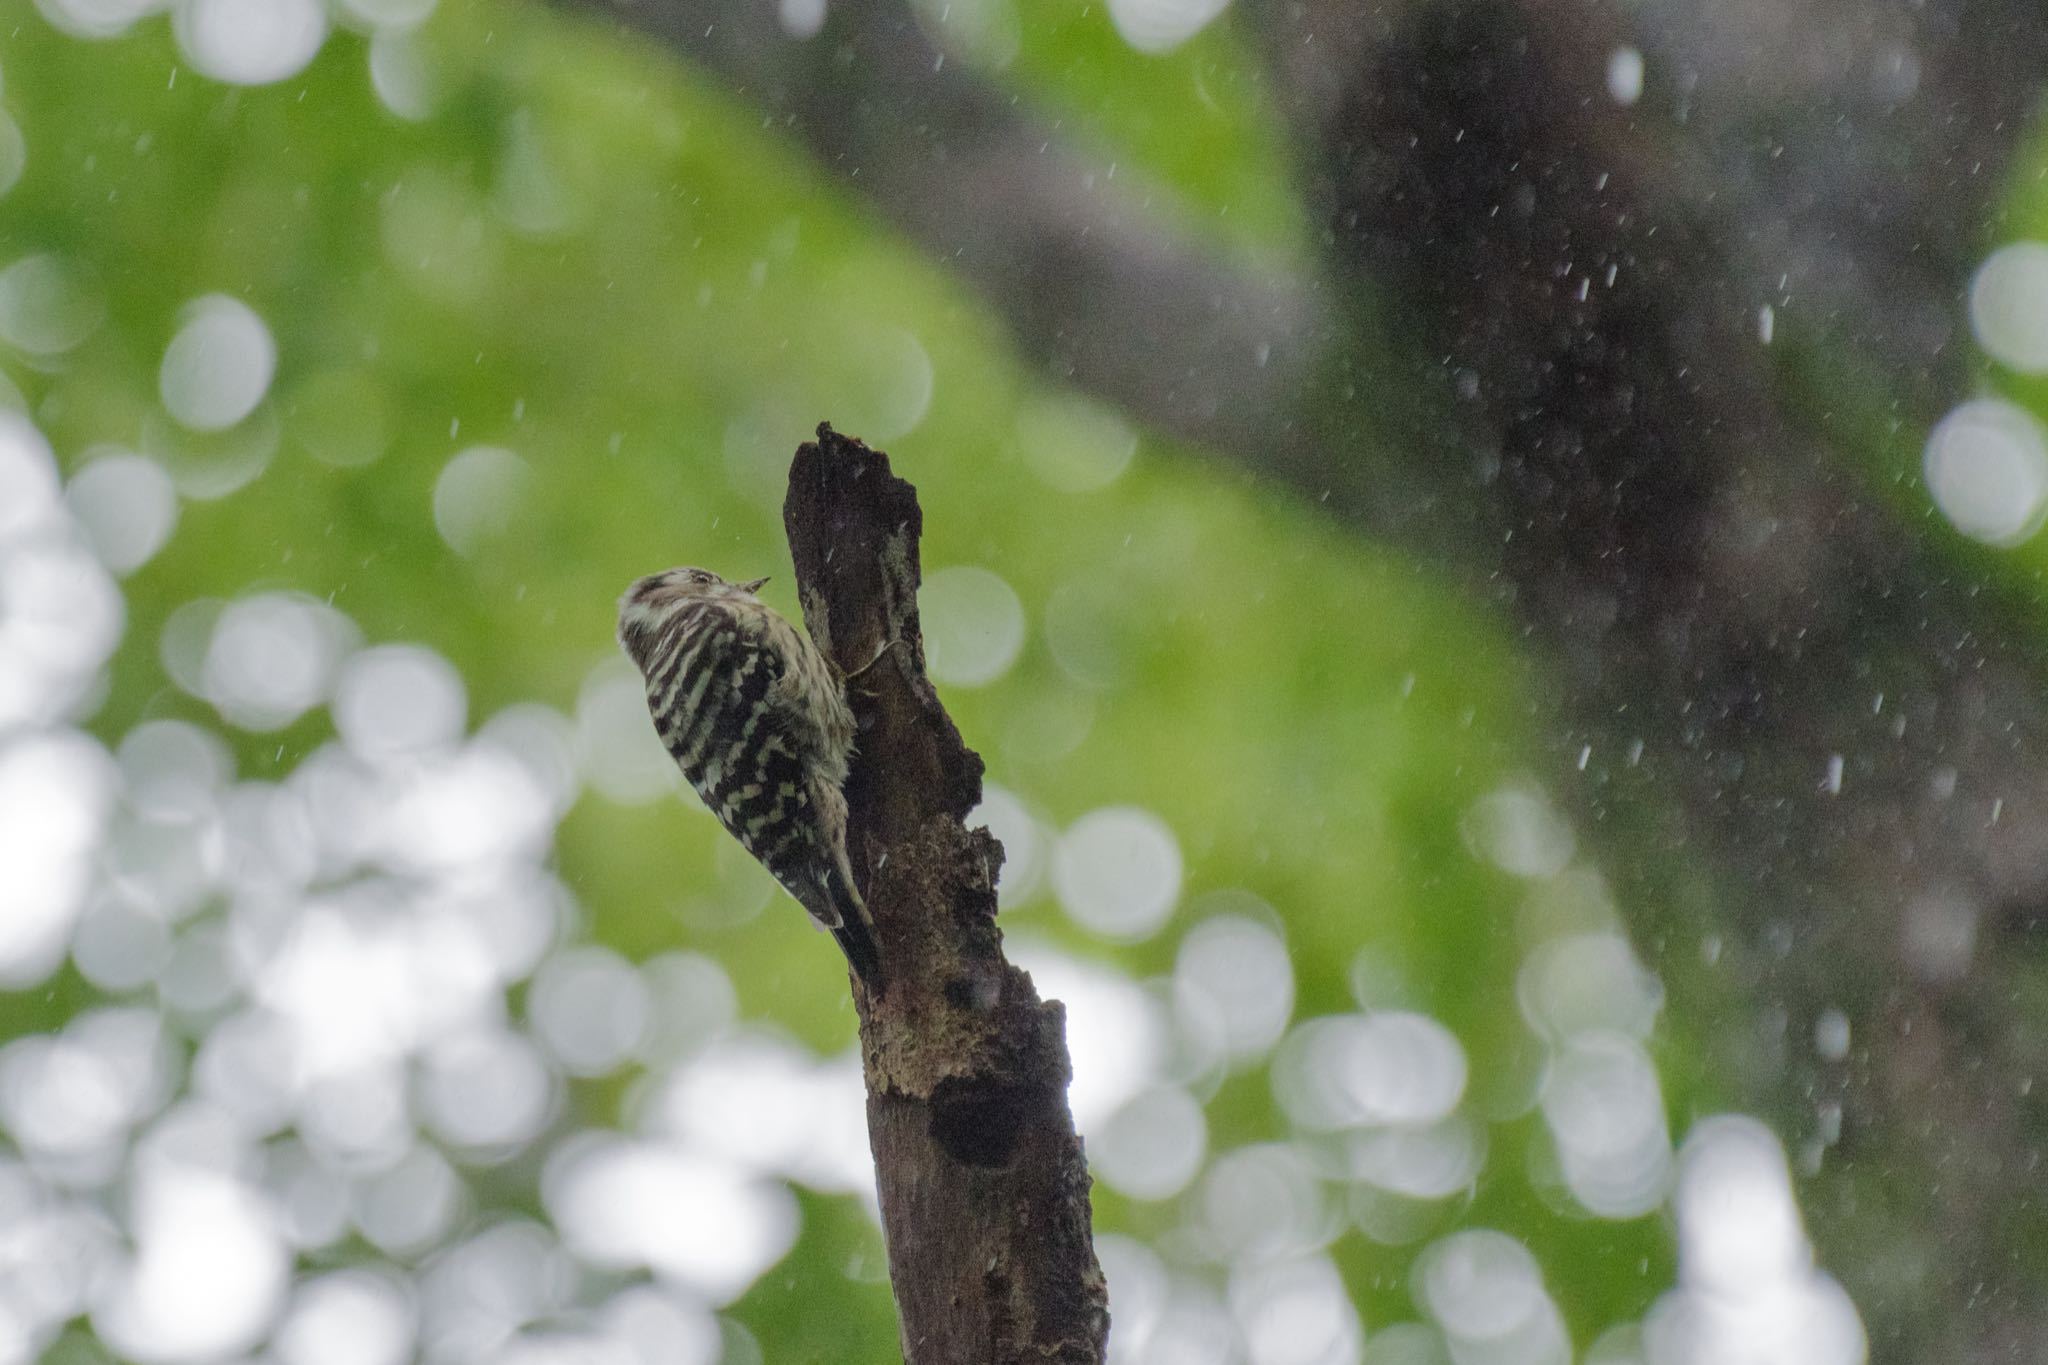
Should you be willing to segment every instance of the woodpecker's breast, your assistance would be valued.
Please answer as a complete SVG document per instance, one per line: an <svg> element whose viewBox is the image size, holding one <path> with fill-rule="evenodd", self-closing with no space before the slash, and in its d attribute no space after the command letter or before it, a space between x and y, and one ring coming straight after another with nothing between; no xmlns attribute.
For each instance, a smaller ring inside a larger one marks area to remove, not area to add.
<svg viewBox="0 0 2048 1365"><path fill-rule="evenodd" d="M785 647L750 614L698 601L681 607L648 659L646 673L650 709L659 737L703 802L750 852L786 883L816 851L809 778L815 762L811 744L787 705L779 704L779 687L791 664Z"/></svg>

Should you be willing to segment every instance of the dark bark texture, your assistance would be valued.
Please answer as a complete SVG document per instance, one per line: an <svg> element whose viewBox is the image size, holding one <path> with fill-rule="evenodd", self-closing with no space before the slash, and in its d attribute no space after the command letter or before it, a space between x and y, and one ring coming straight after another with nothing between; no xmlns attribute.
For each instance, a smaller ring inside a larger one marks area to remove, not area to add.
<svg viewBox="0 0 2048 1365"><path fill-rule="evenodd" d="M994 919L1001 846L985 829L967 830L962 820L981 798L982 762L963 742L925 674L917 605L921 513L912 485L892 475L886 455L822 426L794 460L783 514L807 626L814 640L847 674L861 735L848 780L849 846L874 919L886 985L878 992L857 991L871 1142L905 1359L914 1365L1100 1365L1108 1323L1105 1285L1092 1249L1088 1174L1065 1099L1070 1073L1060 1004L1039 999L1028 975L1005 961Z"/></svg>

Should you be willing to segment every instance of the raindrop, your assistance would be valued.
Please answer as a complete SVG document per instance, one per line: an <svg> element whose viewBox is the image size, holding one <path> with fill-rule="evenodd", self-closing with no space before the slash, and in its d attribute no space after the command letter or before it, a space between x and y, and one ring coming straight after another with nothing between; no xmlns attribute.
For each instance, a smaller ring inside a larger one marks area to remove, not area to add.
<svg viewBox="0 0 2048 1365"><path fill-rule="evenodd" d="M303 1032L296 1042L300 1070L306 1074L296 1095L295 1127L302 1139L328 1163L359 1170L389 1171L405 1161L414 1133L404 1075L396 1063L378 1062L341 1070L314 1028L293 1019L292 1024ZM378 1203L367 1216L378 1231L363 1230L381 1245L412 1245L431 1234L395 1233L378 1219L408 1219L404 1198L393 1198L390 1207ZM357 1191L356 1212L358 1226L363 1228L365 1200L378 1193L368 1188Z"/></svg>
<svg viewBox="0 0 2048 1365"><path fill-rule="evenodd" d="M812 38L822 29L827 15L826 0L778 0L777 7L778 20L786 36L800 40Z"/></svg>
<svg viewBox="0 0 2048 1365"><path fill-rule="evenodd" d="M1271 1265L1240 1267L1232 1273L1229 1296L1252 1365L1359 1365L1364 1330L1338 1268L1323 1256Z"/></svg>
<svg viewBox="0 0 2048 1365"><path fill-rule="evenodd" d="M726 1356L719 1321L705 1306L686 1295L665 1292L655 1285L631 1286L607 1301L596 1316L610 1334L626 1344L633 1365L720 1365L721 1360L737 1365L736 1357Z"/></svg>
<svg viewBox="0 0 2048 1365"><path fill-rule="evenodd" d="M1022 43L1022 27L1014 0L946 0L936 5L920 5L917 17L925 23L935 42L943 49L941 58L956 54L987 71L1005 71L1015 60Z"/></svg>
<svg viewBox="0 0 2048 1365"><path fill-rule="evenodd" d="M90 39L105 39L119 36L142 17L168 6L169 0L36 0L36 7L53 26L75 37Z"/></svg>
<svg viewBox="0 0 2048 1365"><path fill-rule="evenodd" d="M339 612L313 598L299 594L276 593L243 599L224 607L215 621L200 673L201 692L230 723L249 731L266 732L283 729L328 695L336 669L357 644L355 625Z"/></svg>
<svg viewBox="0 0 2048 1365"><path fill-rule="evenodd" d="M1226 1055L1239 1063L1260 1056L1278 1042L1292 1014L1294 999L1292 963L1278 934L1264 924L1241 915L1218 914L1199 922L1182 940L1174 971L1174 995L1177 1012L1184 1018L1198 1017L1220 1037Z"/></svg>
<svg viewBox="0 0 2048 1365"><path fill-rule="evenodd" d="M1935 886L1914 894L1903 909L1901 953L1908 965L1924 980L1940 984L1959 982L1967 975L1973 960L1981 911L1973 895L1956 886Z"/></svg>
<svg viewBox="0 0 2048 1365"><path fill-rule="evenodd" d="M1207 1133L1203 1109L1187 1092L1176 1088L1159 1088L1140 1093L1111 1115L1108 1121L1086 1135L1091 1169L1110 1186L1133 1199L1160 1200L1178 1193L1193 1179L1205 1154Z"/></svg>
<svg viewBox="0 0 2048 1365"><path fill-rule="evenodd" d="M200 432L220 431L238 424L253 411L268 390L276 362L276 345L266 324L250 307L229 295L211 294L192 301L183 312L180 328L166 349L159 373L159 393L166 409L183 427Z"/></svg>
<svg viewBox="0 0 2048 1365"><path fill-rule="evenodd" d="M1483 1165L1486 1147L1483 1130L1466 1117L1455 1115L1432 1125L1371 1128L1357 1134L1346 1146L1349 1170L1355 1178L1381 1190L1419 1200L1441 1200L1470 1189Z"/></svg>
<svg viewBox="0 0 2048 1365"><path fill-rule="evenodd" d="M0 917L0 986L20 989L41 982L61 961L73 923L83 907L118 780L112 763L97 743L80 733L61 731L0 742L0 904L8 908Z"/></svg>
<svg viewBox="0 0 2048 1365"><path fill-rule="evenodd" d="M938 570L927 577L918 596L928 667L932 677L943 683L967 687L987 685L1007 673L1021 652L1027 628L1021 601L1005 580L987 569L963 566Z"/></svg>
<svg viewBox="0 0 2048 1365"><path fill-rule="evenodd" d="M58 503L59 485L54 457L42 434L21 417L11 413L0 413L0 545L30 530L47 526Z"/></svg>
<svg viewBox="0 0 2048 1365"><path fill-rule="evenodd" d="M1609 54L1605 75L1608 94L1619 105L1632 106L1640 99L1644 89L1645 69L1644 57L1640 50L1632 47L1618 47Z"/></svg>
<svg viewBox="0 0 2048 1365"><path fill-rule="evenodd" d="M357 1228L369 1242L391 1255L406 1255L420 1252L440 1241L455 1224L464 1203L465 1189L451 1165L433 1147L420 1143L388 1169L361 1182L355 1192L353 1215Z"/></svg>
<svg viewBox="0 0 2048 1365"><path fill-rule="evenodd" d="M1857 1310L1836 1282L1812 1266L1812 1251L1801 1224L1782 1147L1764 1125L1744 1116L1714 1116L1697 1122L1682 1148L1673 1205L1678 1224L1680 1287L1658 1300L1642 1324L1649 1360L1703 1361L1741 1358L1798 1361L1803 1365L1862 1365L1869 1348Z"/></svg>
<svg viewBox="0 0 2048 1365"><path fill-rule="evenodd" d="M2048 443L2031 415L2015 405L1997 400L1973 400L1959 405L1938 423L1928 438L1922 459L1928 489L1937 507L1958 531L1975 539L2006 548L2031 539L2048 513Z"/></svg>
<svg viewBox="0 0 2048 1365"><path fill-rule="evenodd" d="M332 708L337 732L357 756L372 764L450 753L461 740L466 716L466 700L462 678L445 658L424 646L388 645L364 650L352 656L342 668L335 687Z"/></svg>
<svg viewBox="0 0 2048 1365"><path fill-rule="evenodd" d="M159 414L149 413L143 420L140 444L144 452L164 466L181 496L197 500L217 500L238 491L262 475L277 452L281 427L275 411L263 404L244 422L219 432L198 432L183 428Z"/></svg>
<svg viewBox="0 0 2048 1365"><path fill-rule="evenodd" d="M1636 1039L1615 1034L1588 1034L1573 1038L1559 1053L1545 1083L1541 1106L1558 1150L1565 1185L1582 1206L1600 1216L1617 1219L1639 1217L1661 1204L1672 1163L1661 1090L1652 1064Z"/></svg>
<svg viewBox="0 0 2048 1365"><path fill-rule="evenodd" d="M1146 1243L1111 1233L1097 1233L1093 1243L1106 1283L1111 1316L1108 1350L1109 1365L1140 1365L1147 1357L1143 1347L1166 1306L1170 1285L1167 1270L1159 1256Z"/></svg>
<svg viewBox="0 0 2048 1365"><path fill-rule="evenodd" d="M644 804L676 792L679 784L676 764L661 743L648 713L645 680L629 660L612 654L590 669L578 694L575 721L579 765L585 781L607 800L626 805ZM701 803L690 802L691 809L702 810Z"/></svg>
<svg viewBox="0 0 2048 1365"><path fill-rule="evenodd" d="M1178 901L1183 873L1180 849L1170 827L1154 813L1137 807L1119 806L1100 809L1081 817L1061 836L1052 861L1053 884L1064 909L1077 924L1105 938L1133 942L1149 938L1163 926Z"/></svg>
<svg viewBox="0 0 2048 1365"><path fill-rule="evenodd" d="M264 85L298 74L312 59L326 38L326 13L318 0L179 0L173 19L173 31L183 54L197 71L224 82L241 85Z"/></svg>
<svg viewBox="0 0 2048 1365"><path fill-rule="evenodd" d="M1241 1365L1244 1356L1232 1318L1207 1286L1190 1277L1175 1281L1166 1305L1154 1323L1141 1360L1151 1365L1155 1362L1170 1362L1174 1365Z"/></svg>
<svg viewBox="0 0 2048 1365"><path fill-rule="evenodd" d="M695 1290L717 1306L732 1302L794 1245L801 1217L794 1197L782 1183L757 1178L674 1146L594 1135L556 1148L541 1179L543 1200L569 1249L602 1268L650 1268L657 1276ZM676 1217L678 1208L692 1211L690 1217Z"/></svg>
<svg viewBox="0 0 2048 1365"><path fill-rule="evenodd" d="M214 1171L164 1162L150 1163L139 1173L128 1197L136 1250L132 1263L93 1312L93 1326L120 1356L146 1363L228 1358L252 1348L267 1329L288 1286L290 1262L275 1209L261 1192Z"/></svg>
<svg viewBox="0 0 2048 1365"><path fill-rule="evenodd" d="M372 86L379 99L392 114L409 121L420 122L432 114L436 92L432 73L418 43L409 29L388 26L378 28L369 44L367 62Z"/></svg>
<svg viewBox="0 0 2048 1365"><path fill-rule="evenodd" d="M102 448L87 453L85 465L71 478L65 494L68 505L105 567L123 577L145 564L163 547L175 526L179 510L175 486L160 464L146 457L116 449Z"/></svg>
<svg viewBox="0 0 2048 1365"><path fill-rule="evenodd" d="M702 1050L713 1039L723 1033L738 1017L737 993L727 972L717 961L698 953L672 952L651 959L642 966L647 998L652 1002L652 1018L638 1055L653 1065L676 1061Z"/></svg>
<svg viewBox="0 0 2048 1365"><path fill-rule="evenodd" d="M1447 1118L1463 1097L1469 1074L1464 1049L1451 1031L1427 1015L1406 1011L1387 1010L1363 1015L1329 1016L1308 1021L1290 1034L1273 1066L1273 1084L1282 1106L1297 1123L1316 1130L1383 1124L1421 1125Z"/></svg>
<svg viewBox="0 0 2048 1365"><path fill-rule="evenodd" d="M59 257L49 254L26 255L0 271L0 340L36 357L53 357L76 347L95 331L105 317L105 304L99 293Z"/></svg>
<svg viewBox="0 0 2048 1365"><path fill-rule="evenodd" d="M1103 488L1119 479L1131 463L1139 443L1135 429L1115 410L1077 395L1064 394L1030 399L1021 405L1016 417L1016 439L1029 465L1047 484L1062 491L1078 493Z"/></svg>
<svg viewBox="0 0 2048 1365"><path fill-rule="evenodd" d="M495 1160L510 1156L538 1135L551 1115L555 1100L553 1080L537 1049L521 1035L502 1028L488 1028L445 1039L431 1048L423 1059L421 1100L424 1118L437 1137L477 1158Z"/></svg>
<svg viewBox="0 0 2048 1365"><path fill-rule="evenodd" d="M415 1314L406 1291L389 1277L364 1269L346 1269L325 1274L302 1283L272 1339L271 1350L280 1365L402 1365L413 1358Z"/></svg>
<svg viewBox="0 0 2048 1365"><path fill-rule="evenodd" d="M1555 1314L1534 1259L1521 1243L1498 1231L1477 1229L1458 1232L1431 1245L1415 1263L1415 1296L1454 1340L1503 1342L1523 1337L1529 1327ZM1502 1357L1534 1363L1549 1357L1512 1354Z"/></svg>
<svg viewBox="0 0 2048 1365"><path fill-rule="evenodd" d="M649 1030L651 1007L647 984L630 963L607 948L592 946L561 952L549 958L536 973L527 995L527 1011L539 1039L571 1075L602 1076L631 1060Z"/></svg>
<svg viewBox="0 0 2048 1365"><path fill-rule="evenodd" d="M1267 1143L1238 1149L1218 1156L1204 1176L1196 1196L1204 1233L1213 1240L1215 1253L1230 1260L1275 1260L1317 1249L1331 1242L1340 1228L1319 1180L1299 1148L1289 1143Z"/></svg>
<svg viewBox="0 0 2048 1365"><path fill-rule="evenodd" d="M1108 7L1110 18L1119 35L1135 50L1149 54L1165 53L1185 43L1222 13L1229 0L1110 0Z"/></svg>
<svg viewBox="0 0 2048 1365"><path fill-rule="evenodd" d="M488 719L478 732L478 738L522 766L539 791L546 793L551 807L559 817L573 805L581 789L576 767L575 738L573 722L548 705L530 702L513 704Z"/></svg>
<svg viewBox="0 0 2048 1365"><path fill-rule="evenodd" d="M932 361L918 337L899 327L882 327L866 332L836 358L840 364L850 367L833 395L822 400L823 409L835 413L834 424L875 444L897 440L913 432L922 422L933 398L935 376Z"/></svg>
<svg viewBox="0 0 2048 1365"><path fill-rule="evenodd" d="M1997 362L2024 374L2048 373L2048 242L2026 241L2001 246L1987 258L1972 280L1969 295L1970 316L1978 342Z"/></svg>
<svg viewBox="0 0 2048 1365"><path fill-rule="evenodd" d="M1555 1040L1588 1030L1609 1030L1640 1038L1647 1038L1663 1002L1662 982L1639 963L1628 941L1613 933L1591 933L1557 939L1540 946L1529 955L1517 976L1517 994L1524 1017L1534 1029Z"/></svg>
<svg viewBox="0 0 2048 1365"><path fill-rule="evenodd" d="M1552 877L1567 867L1576 845L1571 828L1539 790L1520 785L1504 786L1474 802L1460 824L1468 846L1477 855L1515 875L1538 879Z"/></svg>
<svg viewBox="0 0 2048 1365"><path fill-rule="evenodd" d="M449 546L466 558L473 558L505 539L523 505L531 479L531 467L511 450L493 446L474 446L457 453L447 462L436 482L433 494L433 513L436 527Z"/></svg>
<svg viewBox="0 0 2048 1365"><path fill-rule="evenodd" d="M1824 1061L1837 1062L1844 1060L1848 1055L1851 1039L1851 1026L1847 1015L1839 1009L1831 1007L1822 1012L1815 1022L1814 1035L1816 1052Z"/></svg>
<svg viewBox="0 0 2048 1365"><path fill-rule="evenodd" d="M218 1106L251 1134L270 1134L290 1123L298 1096L298 1058L289 1033L268 1011L248 1009L214 1022L200 1042L192 1067L192 1092Z"/></svg>
<svg viewBox="0 0 2048 1365"><path fill-rule="evenodd" d="M71 944L72 959L82 977L110 995L134 990L152 981L170 961L170 933L160 916L129 906L119 896L105 896L92 905L79 920Z"/></svg>

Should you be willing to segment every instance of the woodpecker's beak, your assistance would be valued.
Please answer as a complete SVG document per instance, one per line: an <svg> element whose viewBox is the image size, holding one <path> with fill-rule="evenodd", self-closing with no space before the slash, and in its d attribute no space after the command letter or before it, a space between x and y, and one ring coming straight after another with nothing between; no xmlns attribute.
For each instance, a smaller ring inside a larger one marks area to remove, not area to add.
<svg viewBox="0 0 2048 1365"><path fill-rule="evenodd" d="M757 593L764 584L769 581L771 576L765 576L752 581L734 585L742 591L751 594Z"/></svg>

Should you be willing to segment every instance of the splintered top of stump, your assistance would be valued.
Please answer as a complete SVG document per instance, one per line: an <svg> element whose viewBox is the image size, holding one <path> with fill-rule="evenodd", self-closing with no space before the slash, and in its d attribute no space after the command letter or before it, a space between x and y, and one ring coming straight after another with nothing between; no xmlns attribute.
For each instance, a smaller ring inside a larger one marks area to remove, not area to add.
<svg viewBox="0 0 2048 1365"><path fill-rule="evenodd" d="M821 422L816 441L802 444L793 461L783 515L807 628L819 647L852 679L848 692L862 727L847 786L852 830L888 843L911 834L929 815L944 812L961 819L980 802L983 762L964 743L925 675L917 602L922 514L913 485L892 474L887 456ZM885 788L874 780L876 763L884 758L891 777Z"/></svg>

